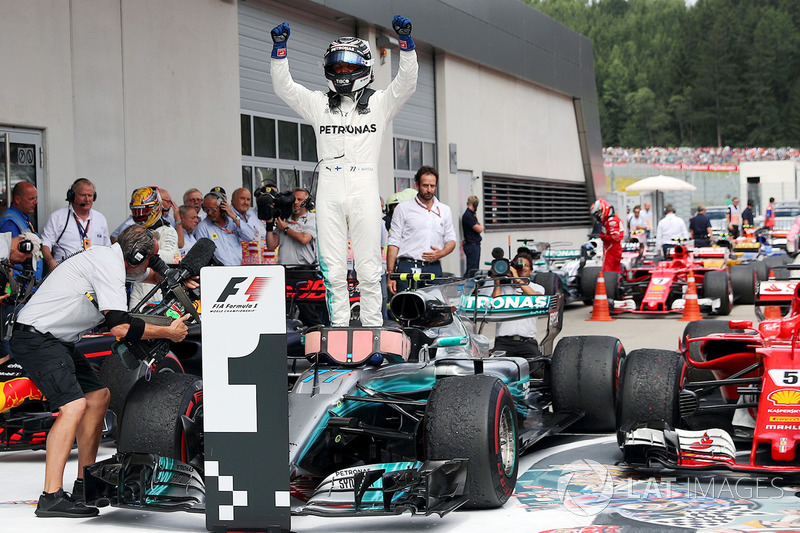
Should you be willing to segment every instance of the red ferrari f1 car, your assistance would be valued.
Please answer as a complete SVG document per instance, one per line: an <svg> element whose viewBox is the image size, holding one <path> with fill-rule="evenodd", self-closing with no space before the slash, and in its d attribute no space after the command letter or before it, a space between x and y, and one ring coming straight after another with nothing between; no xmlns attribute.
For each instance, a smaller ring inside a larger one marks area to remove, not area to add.
<svg viewBox="0 0 800 533"><path fill-rule="evenodd" d="M774 319L767 319L755 326L752 321L696 321L687 326L680 344L680 352L644 349L632 351L623 362L618 389L617 419L618 437L625 462L635 467L681 469L728 469L734 471L779 473L800 472L800 458L797 454L797 444L800 438L800 291L795 282L777 280L762 286L755 304L774 306L788 305L788 314Z"/></svg>
<svg viewBox="0 0 800 533"><path fill-rule="evenodd" d="M605 274L605 281L610 300L610 310L614 313L628 312L657 314L683 311L689 273L693 274L698 294L698 302L702 311L722 315L730 315L733 299L728 269L713 267L705 267L702 261L695 261L689 251L684 245L680 244L673 248L670 260L658 262L655 266L642 264L626 270L617 278Z"/></svg>

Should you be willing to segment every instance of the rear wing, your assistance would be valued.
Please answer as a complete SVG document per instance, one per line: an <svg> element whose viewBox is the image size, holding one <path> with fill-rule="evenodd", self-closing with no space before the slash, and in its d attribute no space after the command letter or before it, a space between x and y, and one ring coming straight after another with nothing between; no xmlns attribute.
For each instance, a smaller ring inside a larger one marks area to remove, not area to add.
<svg viewBox="0 0 800 533"><path fill-rule="evenodd" d="M540 348L543 354L552 354L552 345L555 338L561 331L563 318L564 300L562 295L503 295L495 297L491 295L494 285L494 278L473 279L463 285L457 310L458 314L474 322L495 323L532 317L547 316L548 320L545 336L540 342ZM507 278L511 280L516 278Z"/></svg>

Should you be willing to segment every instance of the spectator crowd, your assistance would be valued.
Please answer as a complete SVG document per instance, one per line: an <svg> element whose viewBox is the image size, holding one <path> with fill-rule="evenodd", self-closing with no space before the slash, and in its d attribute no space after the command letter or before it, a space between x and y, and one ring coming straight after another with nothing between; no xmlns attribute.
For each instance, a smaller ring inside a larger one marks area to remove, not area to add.
<svg viewBox="0 0 800 533"><path fill-rule="evenodd" d="M717 164L734 165L741 162L762 161L780 161L785 160L800 161L800 148L786 147L771 148L759 147L739 148L738 147L704 147L700 148L678 147L654 147L640 148L618 147L607 147L603 149L604 162L612 164L626 164L630 163L649 164Z"/></svg>

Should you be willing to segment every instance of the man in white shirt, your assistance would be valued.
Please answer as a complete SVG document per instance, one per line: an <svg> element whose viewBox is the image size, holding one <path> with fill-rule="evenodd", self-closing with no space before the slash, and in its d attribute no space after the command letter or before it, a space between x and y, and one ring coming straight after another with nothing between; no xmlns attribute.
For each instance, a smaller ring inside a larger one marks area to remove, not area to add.
<svg viewBox="0 0 800 533"><path fill-rule="evenodd" d="M111 246L106 218L92 207L96 197L96 191L94 185L88 178L83 177L77 179L67 191L67 200L71 204L53 212L48 220L42 233L42 252L46 269L51 271L62 261L67 257L81 250L87 249L92 246Z"/></svg>
<svg viewBox="0 0 800 533"><path fill-rule="evenodd" d="M731 205L727 206L726 218L728 229L732 239L738 238L741 232L742 220L741 214L738 207L739 201L738 196L731 199Z"/></svg>
<svg viewBox="0 0 800 533"><path fill-rule="evenodd" d="M529 317L521 319L498 322L496 328L494 351L503 350L507 356L517 356L530 359L540 355L536 338L537 328L537 317ZM496 278L492 296L497 297L503 295L539 295L544 294L545 290L543 286L530 281L533 258L525 252L516 254L509 269L509 277L521 279ZM513 265L519 265L518 269Z"/></svg>
<svg viewBox="0 0 800 533"><path fill-rule="evenodd" d="M20 313L15 324L11 344L15 359L22 366L46 397L52 410L60 413L47 436L44 492L40 497L35 514L40 517L69 517L80 518L98 515L98 510L77 501L83 489L83 467L95 462L110 393L86 358L73 347L85 332L103 323L113 335L134 342L143 339L166 338L177 343L184 339L188 330L185 321L190 315L175 320L168 326L157 326L131 316L127 311L126 279L155 281L155 274L148 270L148 263L157 246L152 231L136 224L122 232L118 242L112 246L94 246L69 258L48 276ZM78 446L78 475L72 495L63 491L64 468L76 437Z"/></svg>
<svg viewBox="0 0 800 533"><path fill-rule="evenodd" d="M664 209L666 214L664 218L658 223L656 242L656 249L662 248L663 257L667 257L667 250L674 245L673 241L680 238L685 239L689 239L689 234L685 222L680 218L676 216L674 208L671 204L667 204Z"/></svg>
<svg viewBox="0 0 800 533"><path fill-rule="evenodd" d="M434 197L438 181L438 170L429 166L422 166L417 172L415 177L418 193L415 197L398 205L393 214L387 252L387 274L418 272L442 275L441 260L455 249L456 240L451 209ZM393 294L404 289L405 283L389 279L387 283L388 291Z"/></svg>

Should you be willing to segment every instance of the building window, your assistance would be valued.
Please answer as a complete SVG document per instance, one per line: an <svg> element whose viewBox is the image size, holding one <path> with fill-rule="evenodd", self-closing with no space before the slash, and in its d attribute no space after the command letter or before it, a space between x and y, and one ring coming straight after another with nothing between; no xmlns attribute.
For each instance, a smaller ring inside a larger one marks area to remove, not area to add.
<svg viewBox="0 0 800 533"><path fill-rule="evenodd" d="M395 186L395 191L399 191L414 186L413 178L419 168L424 165L435 166L435 143L422 140L418 140L395 137L393 142L394 152Z"/></svg>
<svg viewBox="0 0 800 533"><path fill-rule="evenodd" d="M253 118L254 155L257 157L276 158L276 145L275 120L257 116Z"/></svg>
<svg viewBox="0 0 800 533"><path fill-rule="evenodd" d="M587 188L585 183L568 182L493 175L484 173L483 182L484 218L488 230L496 229L500 230L516 228L552 228L583 227L591 225Z"/></svg>
<svg viewBox="0 0 800 533"><path fill-rule="evenodd" d="M298 186L313 188L313 171L317 162L316 140L312 126L298 122L242 113L241 118L242 169L242 185L252 191L265 184L276 185L282 192Z"/></svg>

